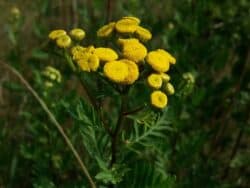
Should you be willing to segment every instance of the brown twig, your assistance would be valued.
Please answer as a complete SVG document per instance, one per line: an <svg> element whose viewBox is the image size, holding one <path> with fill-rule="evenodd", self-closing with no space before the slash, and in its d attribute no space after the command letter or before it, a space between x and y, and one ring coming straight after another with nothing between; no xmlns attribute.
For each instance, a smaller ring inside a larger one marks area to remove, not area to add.
<svg viewBox="0 0 250 188"><path fill-rule="evenodd" d="M56 127L63 138L79 164L84 174L87 178L90 184L91 188L96 188L96 186L87 169L85 165L81 159L78 153L74 147L72 143L66 134L63 129L54 116L45 103L39 96L36 91L35 91L21 74L16 70L6 63L0 61L0 65L1 64L12 73L17 76L20 80L21 82L34 97L40 104L44 111L46 112L50 119L53 124Z"/></svg>

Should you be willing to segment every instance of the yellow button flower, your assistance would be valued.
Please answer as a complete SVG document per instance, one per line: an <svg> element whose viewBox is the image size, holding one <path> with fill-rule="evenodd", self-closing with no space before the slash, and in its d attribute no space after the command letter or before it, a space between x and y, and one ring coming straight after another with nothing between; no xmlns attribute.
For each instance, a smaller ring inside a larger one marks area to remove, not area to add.
<svg viewBox="0 0 250 188"><path fill-rule="evenodd" d="M176 60L171 54L166 51L162 49L158 49L157 51L159 52L167 58L171 64L176 64Z"/></svg>
<svg viewBox="0 0 250 188"><path fill-rule="evenodd" d="M128 76L126 77L124 82L122 83L127 84L133 84L139 77L139 69L136 63L132 61L125 59L123 59L118 61L123 62L126 64L127 64L128 68Z"/></svg>
<svg viewBox="0 0 250 188"><path fill-rule="evenodd" d="M56 43L58 47L62 48L66 48L70 46L71 44L71 39L68 35L64 35L62 36L58 38L57 37Z"/></svg>
<svg viewBox="0 0 250 188"><path fill-rule="evenodd" d="M78 45L74 46L71 48L71 54L74 55L75 53L82 52L86 51L86 48L82 46Z"/></svg>
<svg viewBox="0 0 250 188"><path fill-rule="evenodd" d="M81 59L77 61L77 63L81 69L83 71L90 72L90 68L87 60L85 59Z"/></svg>
<svg viewBox="0 0 250 188"><path fill-rule="evenodd" d="M120 42L122 45L122 53L125 58L133 61L137 63L141 61L145 58L147 54L147 50L145 46L136 39L121 39L117 41Z"/></svg>
<svg viewBox="0 0 250 188"><path fill-rule="evenodd" d="M175 90L172 84L171 83L167 83L165 86L165 90L168 95L173 95L175 92Z"/></svg>
<svg viewBox="0 0 250 188"><path fill-rule="evenodd" d="M117 41L118 44L124 46L122 45L129 44L139 42L139 40L135 38L129 38L127 39L119 38Z"/></svg>
<svg viewBox="0 0 250 188"><path fill-rule="evenodd" d="M105 25L98 30L97 32L97 36L100 37L107 37L111 35L115 27L115 22L112 22L110 23L106 25Z"/></svg>
<svg viewBox="0 0 250 188"><path fill-rule="evenodd" d="M87 53L89 52L84 52L82 57L77 62L81 69L84 71L90 72L91 71L96 71L98 69L99 65L99 59L95 54Z"/></svg>
<svg viewBox="0 0 250 188"><path fill-rule="evenodd" d="M163 81L167 82L171 79L169 75L165 73L160 73L161 76Z"/></svg>
<svg viewBox="0 0 250 188"><path fill-rule="evenodd" d="M76 29L72 29L70 32L71 37L76 40L80 41L81 40L85 37L85 31L84 30L79 28L75 28Z"/></svg>
<svg viewBox="0 0 250 188"><path fill-rule="evenodd" d="M140 24L140 19L136 17L132 16L125 16L121 18L124 19L130 19L137 23L138 24Z"/></svg>
<svg viewBox="0 0 250 188"><path fill-rule="evenodd" d="M66 35L66 31L61 29L57 29L59 30L54 30L49 33L49 37L51 40L55 40L60 37Z"/></svg>
<svg viewBox="0 0 250 188"><path fill-rule="evenodd" d="M134 33L136 31L138 24L138 22L136 20L128 18L122 18L121 20L117 21L117 23L115 25L116 31L120 33Z"/></svg>
<svg viewBox="0 0 250 188"><path fill-rule="evenodd" d="M151 93L151 103L154 107L162 109L167 105L168 99L166 95L167 94L162 93L164 92L159 91L155 91Z"/></svg>
<svg viewBox="0 0 250 188"><path fill-rule="evenodd" d="M161 88L162 84L162 79L161 75L157 74L153 74L155 73L151 74L152 75L148 76L147 81L150 87L155 88L153 89L157 89Z"/></svg>
<svg viewBox="0 0 250 188"><path fill-rule="evenodd" d="M117 59L118 57L117 53L112 49L111 48L107 48L99 47L100 48L96 48L93 53L102 61L113 61Z"/></svg>
<svg viewBox="0 0 250 188"><path fill-rule="evenodd" d="M103 69L104 75L112 81L117 82L115 83L120 83L124 82L127 77L129 73L128 67L126 63L119 61L110 61L105 64Z"/></svg>
<svg viewBox="0 0 250 188"><path fill-rule="evenodd" d="M135 33L141 41L145 41L145 42L151 39L152 37L152 35L150 31L145 28L144 28L140 26L138 26L135 32Z"/></svg>
<svg viewBox="0 0 250 188"><path fill-rule="evenodd" d="M88 61L89 67L91 71L96 71L98 69L100 62L99 64L99 59L95 54L91 54L89 57Z"/></svg>
<svg viewBox="0 0 250 188"><path fill-rule="evenodd" d="M165 72L169 70L169 60L167 59L166 58L163 54L157 51L152 51L150 52L149 52L146 58L147 63L156 71L159 72Z"/></svg>

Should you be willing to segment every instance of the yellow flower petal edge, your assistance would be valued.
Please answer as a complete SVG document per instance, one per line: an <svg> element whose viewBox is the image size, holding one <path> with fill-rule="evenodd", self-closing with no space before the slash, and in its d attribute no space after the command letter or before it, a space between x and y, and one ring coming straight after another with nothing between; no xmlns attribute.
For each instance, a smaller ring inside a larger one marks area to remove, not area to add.
<svg viewBox="0 0 250 188"><path fill-rule="evenodd" d="M176 60L170 53L163 49L157 49L157 52L161 53L161 54L167 58L171 64L176 64Z"/></svg>
<svg viewBox="0 0 250 188"><path fill-rule="evenodd" d="M97 71L98 68L100 63L99 64L99 59L95 54L91 54L89 57L88 62L89 67L91 71Z"/></svg>
<svg viewBox="0 0 250 188"><path fill-rule="evenodd" d="M171 78L168 74L164 73L160 73L161 76L163 81L168 82Z"/></svg>
<svg viewBox="0 0 250 188"><path fill-rule="evenodd" d="M141 22L139 18L132 16L125 16L121 18L124 19L130 19L137 23L137 24L141 24L139 23Z"/></svg>
<svg viewBox="0 0 250 188"><path fill-rule="evenodd" d="M119 61L110 61L105 64L103 70L105 76L112 81L117 83L121 83L124 82L127 77L129 73L128 67L126 63Z"/></svg>
<svg viewBox="0 0 250 188"><path fill-rule="evenodd" d="M126 77L124 82L123 83L123 84L127 84L129 85L134 83L139 77L139 69L136 63L127 59L123 59L118 61L123 62L126 64L127 64L128 68L128 76Z"/></svg>
<svg viewBox="0 0 250 188"><path fill-rule="evenodd" d="M77 61L77 63L81 69L83 71L90 72L90 68L87 60L85 59L81 59Z"/></svg>
<svg viewBox="0 0 250 188"><path fill-rule="evenodd" d="M140 26L138 26L135 32L136 35L140 40L145 42L151 39L152 37L152 35L150 31L145 28L144 28Z"/></svg>
<svg viewBox="0 0 250 188"><path fill-rule="evenodd" d="M146 56L147 54L147 48L141 43L136 39L136 40L131 39L129 40L125 40L121 41L121 39L120 42L122 42L123 46L122 47L122 54L124 58L131 60L137 63L141 62Z"/></svg>
<svg viewBox="0 0 250 188"><path fill-rule="evenodd" d="M93 52L101 61L113 61L117 59L118 58L118 54L112 49L110 48L98 47L100 48L96 48Z"/></svg>
<svg viewBox="0 0 250 188"><path fill-rule="evenodd" d="M147 62L152 68L153 69L158 72L165 72L169 70L169 59L168 59L161 53L157 51L152 51L148 53L146 59Z"/></svg>
<svg viewBox="0 0 250 188"><path fill-rule="evenodd" d="M153 88L156 89L160 89L162 85L162 78L160 74L156 74L154 73L150 75L149 75L147 79L148 85Z"/></svg>
<svg viewBox="0 0 250 188"><path fill-rule="evenodd" d="M168 99L166 95L166 93L165 95L162 91L156 90L158 91L153 91L151 94L150 99L151 97L151 102L152 106L157 107L155 108L164 109L162 108L166 107L167 103L168 103Z"/></svg>
<svg viewBox="0 0 250 188"><path fill-rule="evenodd" d="M85 31L83 29L77 28L75 28L71 30L70 33L71 37L76 40L80 41L81 40L85 37Z"/></svg>
<svg viewBox="0 0 250 188"><path fill-rule="evenodd" d="M138 24L138 22L136 20L125 18L122 19L116 22L115 27L116 31L120 33L134 33L136 31Z"/></svg>
<svg viewBox="0 0 250 188"><path fill-rule="evenodd" d="M97 32L97 36L100 37L109 37L112 33L115 27L115 22L112 22L110 23L106 25L105 25L98 30Z"/></svg>
<svg viewBox="0 0 250 188"><path fill-rule="evenodd" d="M61 29L57 29L59 30L53 30L50 32L48 37L52 40L55 40L60 37L66 35L66 31Z"/></svg>
<svg viewBox="0 0 250 188"><path fill-rule="evenodd" d="M66 48L70 46L71 44L71 39L68 35L64 35L56 39L56 43L58 47L62 48Z"/></svg>

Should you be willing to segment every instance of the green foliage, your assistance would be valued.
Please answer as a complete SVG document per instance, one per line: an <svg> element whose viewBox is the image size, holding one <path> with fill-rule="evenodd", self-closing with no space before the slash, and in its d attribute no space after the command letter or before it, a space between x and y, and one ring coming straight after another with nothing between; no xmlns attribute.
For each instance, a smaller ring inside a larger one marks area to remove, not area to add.
<svg viewBox="0 0 250 188"><path fill-rule="evenodd" d="M250 117L249 110L250 103L249 68L250 61L249 36L250 27L249 16L250 2L246 0L233 1L229 0L220 1L210 0L146 1L140 0L120 1L112 4L107 14L107 1L66 1L62 4L58 1L41 0L37 1L0 1L0 17L1 28L0 58L21 72L49 107L76 148L98 187L108 187L135 188L200 188L246 188L250 185L249 152ZM114 20L127 15L133 15L141 18L144 26L150 29L154 37L148 48L164 48L174 54L177 60L176 66L170 69L171 81L176 86L176 95L169 99L169 106L163 111L152 110L145 102L149 99L150 91L141 80L129 89L129 96L126 102L127 112L124 116L122 129L117 139L117 160L112 166L112 135L108 130L114 131L119 116L122 98L117 90L101 77L85 74L74 76L64 60L59 56L62 54L50 53L55 49L46 41L49 30L57 28L71 28L75 26L84 28L89 37L84 40L84 45L89 43L100 44L109 43L104 40L97 40L94 31L105 22L109 13ZM54 127L38 103L13 76L1 67L0 72L0 187L33 187L38 188L71 187L81 188L89 187L88 181L59 133ZM61 71L62 81L58 83L48 79L42 73L47 65L52 65ZM87 96L86 87L98 104L103 104L103 108L95 108ZM14 6L20 9L20 17L13 16L10 10ZM46 81L52 82L53 87L46 87ZM85 83L85 90L82 86L81 82Z"/></svg>

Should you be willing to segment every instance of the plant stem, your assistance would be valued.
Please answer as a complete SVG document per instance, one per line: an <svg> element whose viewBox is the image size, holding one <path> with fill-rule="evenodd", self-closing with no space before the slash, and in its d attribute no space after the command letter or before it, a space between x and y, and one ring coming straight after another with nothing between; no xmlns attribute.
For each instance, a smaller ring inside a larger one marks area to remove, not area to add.
<svg viewBox="0 0 250 188"><path fill-rule="evenodd" d="M0 62L4 67L5 67L11 72L19 78L22 83L27 89L34 97L40 104L44 111L46 112L50 119L53 124L56 127L63 138L79 164L84 174L87 178L90 184L91 188L96 188L96 186L87 169L85 165L81 159L78 153L74 147L72 143L66 134L61 126L58 122L55 117L49 109L47 105L45 103L39 96L36 91L35 91L21 74L16 70L6 63Z"/></svg>
<svg viewBox="0 0 250 188"><path fill-rule="evenodd" d="M112 152L111 154L111 158L110 167L111 167L116 163L117 157L117 147L118 141L117 139L120 132L122 128L124 116L123 114L125 107L125 96L123 95L121 95L121 106L118 119L116 124L114 132L113 132L111 140L112 140L111 147Z"/></svg>

